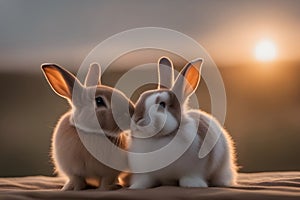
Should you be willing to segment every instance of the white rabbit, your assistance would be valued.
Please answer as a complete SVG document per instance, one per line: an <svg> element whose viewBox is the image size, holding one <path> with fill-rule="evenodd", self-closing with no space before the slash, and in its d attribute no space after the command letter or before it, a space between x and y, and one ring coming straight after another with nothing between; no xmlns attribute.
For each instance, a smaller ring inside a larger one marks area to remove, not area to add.
<svg viewBox="0 0 300 200"><path fill-rule="evenodd" d="M100 66L96 64L91 65L85 80L85 84L83 86L77 78L65 69L54 64L43 64L41 67L48 82L57 94L67 99L71 106L71 110L63 115L58 122L54 130L52 141L52 150L51 154L55 166L56 172L61 175L67 176L68 180L61 190L80 190L86 188L88 179L98 182L100 188L106 189L113 185L121 172L111 168L98 161L87 149L82 142L83 138L91 141L95 141L97 149L104 154L110 159L114 156L110 147L115 145L123 149L127 148L128 137L119 126L113 116L113 109L116 109L117 114L116 118L120 119L124 127L130 129L130 119L134 108L132 102L122 93L116 89L106 86L100 84ZM112 100L112 94L114 94L114 100Z"/></svg>
<svg viewBox="0 0 300 200"><path fill-rule="evenodd" d="M179 74L175 82L173 80L173 68L172 63L167 57L163 57L158 61L159 80L158 89L144 92L139 98L136 104L131 127L132 138L129 150L133 152L146 154L139 156L128 154L129 164L133 172L140 172L132 174L131 184L130 189L141 189L153 187L159 185L177 185L185 187L231 186L235 184L237 171L235 154L232 140L228 133L222 127L214 117L200 110L187 109L187 103L189 98L196 90L200 81L200 74L202 63L202 59L197 59L188 63ZM215 140L215 144L206 156L199 157L200 149L206 145L204 141L206 136L217 136ZM172 156L181 151L181 153L175 160L159 168L159 162L163 163ZM156 154L156 157L151 157L156 152L161 152ZM151 170L151 166L156 166L152 169Z"/></svg>

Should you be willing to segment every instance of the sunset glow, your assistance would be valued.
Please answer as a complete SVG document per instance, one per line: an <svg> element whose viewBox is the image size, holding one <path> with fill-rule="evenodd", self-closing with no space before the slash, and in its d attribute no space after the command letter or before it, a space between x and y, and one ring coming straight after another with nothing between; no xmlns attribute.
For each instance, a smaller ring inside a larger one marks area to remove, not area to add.
<svg viewBox="0 0 300 200"><path fill-rule="evenodd" d="M264 39L257 43L257 44L255 48L255 52L254 50L256 60L265 62L274 60L276 57L277 52L276 47L273 41L266 39Z"/></svg>

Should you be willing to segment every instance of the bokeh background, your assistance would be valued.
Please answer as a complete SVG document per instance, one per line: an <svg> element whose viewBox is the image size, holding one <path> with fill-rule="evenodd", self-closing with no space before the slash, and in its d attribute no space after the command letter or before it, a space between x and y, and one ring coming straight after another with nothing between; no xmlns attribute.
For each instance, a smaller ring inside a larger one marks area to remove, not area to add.
<svg viewBox="0 0 300 200"><path fill-rule="evenodd" d="M39 0L0 0L0 89L1 93L0 104L0 177L21 176L41 174L52 175L52 167L49 155L52 130L61 114L69 109L67 102L53 93L41 73L40 65L45 62L57 63L76 73L85 56L99 43L115 33L138 27L163 27L181 32L195 39L206 49L218 66L223 79L227 95L227 113L225 126L235 140L239 163L243 172L300 170L300 77L300 53L299 49L300 23L300 0L246 1L232 0L220 1L214 0L206 1L170 1L141 1L125 0L99 1L55 0L51 1ZM154 53L136 52L121 57L113 63L105 73L103 79L103 83L114 86L119 77L133 66L146 62L156 62L159 57L166 54L158 51ZM267 62L260 61L255 58L254 49L259 41L265 38L271 39L276 47L276 57ZM201 109L210 112L210 98L204 81L197 91ZM170 55L177 70L182 68L185 61L175 55ZM145 72L145 76L152 74L156 76L155 68L150 72ZM146 60L139 59L145 54L149 55ZM140 90L131 97L135 101Z"/></svg>

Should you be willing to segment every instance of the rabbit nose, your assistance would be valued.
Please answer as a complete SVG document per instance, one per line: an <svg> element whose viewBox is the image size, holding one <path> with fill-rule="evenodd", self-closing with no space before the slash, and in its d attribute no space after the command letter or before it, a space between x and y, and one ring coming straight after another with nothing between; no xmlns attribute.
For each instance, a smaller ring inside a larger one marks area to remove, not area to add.
<svg viewBox="0 0 300 200"><path fill-rule="evenodd" d="M148 118L144 119L146 118L143 118L139 120L135 123L139 126L148 126L150 123L150 119Z"/></svg>
<svg viewBox="0 0 300 200"><path fill-rule="evenodd" d="M149 114L150 113L135 113L133 118L136 125L141 126L146 126L150 124L151 120Z"/></svg>
<svg viewBox="0 0 300 200"><path fill-rule="evenodd" d="M148 116L138 115L134 115L134 122L139 126L145 126L149 125L151 120L149 119L151 118L147 115Z"/></svg>
<svg viewBox="0 0 300 200"><path fill-rule="evenodd" d="M143 119L143 116L134 115L133 119L134 117L134 122L136 123L142 119Z"/></svg>

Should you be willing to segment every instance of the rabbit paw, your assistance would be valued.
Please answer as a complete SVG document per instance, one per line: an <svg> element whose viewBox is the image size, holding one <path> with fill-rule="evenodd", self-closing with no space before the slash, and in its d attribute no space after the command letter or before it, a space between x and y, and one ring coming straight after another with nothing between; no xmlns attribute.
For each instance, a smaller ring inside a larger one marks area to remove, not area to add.
<svg viewBox="0 0 300 200"><path fill-rule="evenodd" d="M141 176L143 175L138 176L136 175L133 179L131 186L130 185L129 189L144 189L153 187L155 184L154 179L153 181L150 177L146 176Z"/></svg>
<svg viewBox="0 0 300 200"><path fill-rule="evenodd" d="M74 177L72 178L66 183L65 184L61 190L63 191L76 190L80 190L85 189L87 185L84 179L78 177Z"/></svg>
<svg viewBox="0 0 300 200"><path fill-rule="evenodd" d="M204 180L200 177L182 177L179 181L179 185L182 187L208 187L208 186L205 180Z"/></svg>

